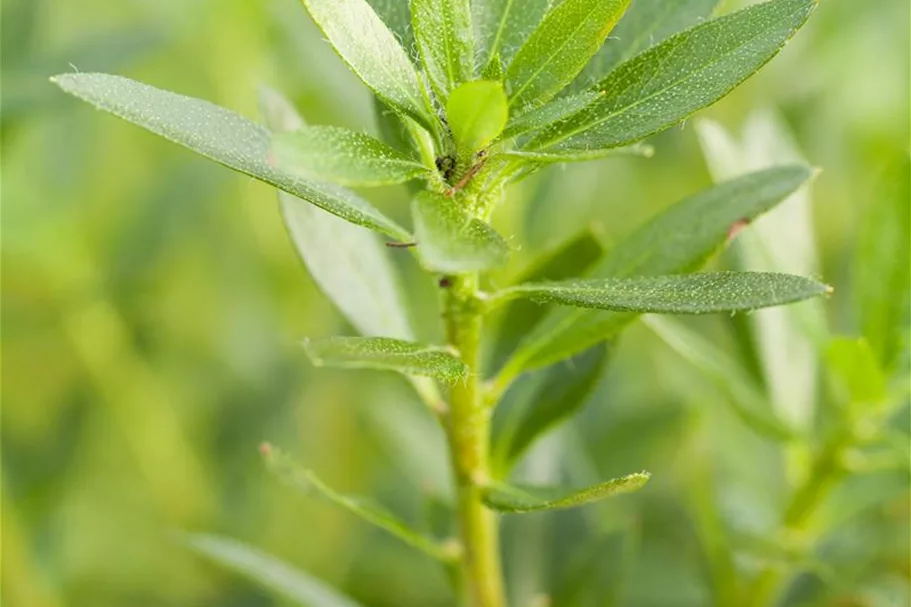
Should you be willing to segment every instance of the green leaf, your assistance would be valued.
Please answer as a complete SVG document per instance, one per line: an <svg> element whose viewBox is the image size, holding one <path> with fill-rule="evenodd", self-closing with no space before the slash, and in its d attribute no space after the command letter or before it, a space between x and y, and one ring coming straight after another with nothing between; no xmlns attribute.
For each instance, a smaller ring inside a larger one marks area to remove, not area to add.
<svg viewBox="0 0 911 607"><path fill-rule="evenodd" d="M456 144L460 151L466 154L471 154L485 148L501 134L506 125L508 117L507 99L501 83L492 81L475 81L463 84L454 90L446 106L447 119Z"/></svg>
<svg viewBox="0 0 911 607"><path fill-rule="evenodd" d="M495 59L499 59L504 65L509 63L522 44L535 29L550 7L551 0L472 0L472 9L475 26L475 36L480 54L480 65L485 65L485 73Z"/></svg>
<svg viewBox="0 0 911 607"><path fill-rule="evenodd" d="M304 341L304 349L314 366L342 368L388 370L407 375L430 377L447 384L454 384L465 376L467 369L464 363L447 348L427 345L390 338L360 337L332 337L324 339Z"/></svg>
<svg viewBox="0 0 911 607"><path fill-rule="evenodd" d="M507 68L506 80L510 98L510 106L521 109L538 106L548 101L573 80L599 48L627 8L631 0L565 0L549 11L537 29L529 36Z"/></svg>
<svg viewBox="0 0 911 607"><path fill-rule="evenodd" d="M597 54L587 65L572 86L573 90L583 89L601 80L619 65L642 52L662 42L675 33L699 24L709 17L718 5L720 0L635 0Z"/></svg>
<svg viewBox="0 0 911 607"><path fill-rule="evenodd" d="M847 397L848 402L869 407L882 403L889 397L888 383L875 354L866 339L842 338L833 338L826 347L825 355L829 370L840 385Z"/></svg>
<svg viewBox="0 0 911 607"><path fill-rule="evenodd" d="M565 151L624 146L674 125L724 96L774 57L804 23L817 4L817 0L772 0L714 20L676 35L618 67L596 86L597 90L604 91L605 95L584 110L544 131L528 145L537 148L554 147Z"/></svg>
<svg viewBox="0 0 911 607"><path fill-rule="evenodd" d="M543 304L554 303L579 307L614 311L667 314L699 314L746 311L786 304L830 293L832 288L810 279L786 274L750 272L715 272L683 275L652 276L629 278L608 278L519 285L494 293L493 299L501 298L526 297Z"/></svg>
<svg viewBox="0 0 911 607"><path fill-rule="evenodd" d="M451 92L460 85L472 79L474 75L474 51L473 26L469 0L411 0L411 6L413 25L418 50L427 76L440 103L445 104Z"/></svg>
<svg viewBox="0 0 911 607"><path fill-rule="evenodd" d="M396 36L402 48L407 50L413 48L414 36L411 25L411 12L407 1L403 0L367 0L377 14L387 26Z"/></svg>
<svg viewBox="0 0 911 607"><path fill-rule="evenodd" d="M410 240L410 234L368 203L351 192L309 181L271 166L267 160L271 136L266 129L231 111L204 101L165 91L121 77L103 74L67 74L55 77L51 80L65 91L96 106L237 171L258 179L296 196L348 221L403 240Z"/></svg>
<svg viewBox="0 0 911 607"><path fill-rule="evenodd" d="M628 475L579 490L547 487L514 486L503 484L494 485L483 488L483 500L488 507L501 513L522 513L578 507L616 495L636 491L645 485L651 477L649 473L643 472Z"/></svg>
<svg viewBox="0 0 911 607"><path fill-rule="evenodd" d="M395 516L382 507L374 504L364 498L338 493L324 483L310 470L301 467L290 457L271 445L265 443L261 450L269 470L286 485L308 495L315 493L373 525L382 529L415 548L436 559L447 562L452 561L457 554L452 548L413 530Z"/></svg>
<svg viewBox="0 0 911 607"><path fill-rule="evenodd" d="M883 176L865 220L858 241L854 271L856 300L862 331L883 367L888 369L894 365L899 354L908 344L911 292L911 277L908 270L908 261L911 256L911 180L911 158L906 152L901 159L893 163Z"/></svg>
<svg viewBox="0 0 911 607"><path fill-rule="evenodd" d="M697 269L727 242L733 228L754 219L786 198L812 176L812 170L802 166L785 166L755 173L720 184L677 203L644 225L620 243L590 275L594 278L620 278L641 275L657 275L689 272ZM554 311L526 338L504 371L509 378L526 369L539 368L566 358L616 334L636 316L628 314L563 309Z"/></svg>
<svg viewBox="0 0 911 607"><path fill-rule="evenodd" d="M472 217L457 207L455 201L438 194L423 191L414 198L412 208L418 255L422 264L426 269L445 274L455 274L483 270L502 265L506 261L509 251L508 246L504 239L486 223Z"/></svg>
<svg viewBox="0 0 911 607"><path fill-rule="evenodd" d="M436 120L429 108L429 103L419 76L405 51L388 28L365 0L303 0L308 12L339 55L360 78L376 95L393 108L408 115L429 128L434 129Z"/></svg>
<svg viewBox="0 0 911 607"><path fill-rule="evenodd" d="M534 131L539 130L576 113L596 100L601 94L594 91L586 91L574 95L558 99L533 110L523 113L511 119L502 135L502 139L508 139Z"/></svg>
<svg viewBox="0 0 911 607"><path fill-rule="evenodd" d="M548 150L540 151L512 150L504 152L500 155L515 158L520 158L543 165L547 164L577 162L581 162L610 157L628 157L651 158L654 154L654 148L650 145L638 143L627 147L578 150Z"/></svg>
<svg viewBox="0 0 911 607"><path fill-rule="evenodd" d="M430 175L431 169L368 135L333 126L309 126L292 133L285 133L274 136L272 150L278 165L281 169L308 177L354 186L372 186L391 185Z"/></svg>
<svg viewBox="0 0 911 607"><path fill-rule="evenodd" d="M399 279L390 261L388 249L375 234L349 223L283 192L278 193L283 218L295 246L310 274L320 288L358 332L366 336L382 336L409 339L413 336ZM269 126L276 132L294 131L303 127L304 123L288 102L275 92L265 89L260 94L261 110Z"/></svg>
<svg viewBox="0 0 911 607"><path fill-rule="evenodd" d="M276 558L239 541L215 535L194 533L184 535L185 543L200 555L221 566L237 573L268 590L272 591L292 603L304 607L362 607L358 603L314 577L295 568Z"/></svg>

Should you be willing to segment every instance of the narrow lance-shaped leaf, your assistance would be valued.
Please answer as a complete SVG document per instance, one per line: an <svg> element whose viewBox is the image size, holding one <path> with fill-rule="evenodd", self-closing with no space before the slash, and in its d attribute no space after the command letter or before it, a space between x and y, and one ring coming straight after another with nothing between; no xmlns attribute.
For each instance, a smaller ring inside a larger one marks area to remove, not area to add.
<svg viewBox="0 0 911 607"><path fill-rule="evenodd" d="M511 106L520 109L537 106L547 102L575 78L589 60L598 50L626 9L630 0L565 0L549 11L537 29L529 36L507 68L506 77Z"/></svg>
<svg viewBox="0 0 911 607"><path fill-rule="evenodd" d="M397 184L432 174L431 170L419 162L368 135L333 126L309 126L295 132L276 135L273 139L272 151L280 169L308 177L353 186L376 186Z"/></svg>
<svg viewBox="0 0 911 607"><path fill-rule="evenodd" d="M474 50L473 27L469 0L411 0L411 6L413 25L418 50L428 78L440 102L445 103L452 91L461 84L472 79L474 75Z"/></svg>
<svg viewBox="0 0 911 607"><path fill-rule="evenodd" d="M521 513L572 508L602 500L615 495L637 491L649 481L650 474L643 472L621 477L579 490L561 488L518 486L499 484L485 487L482 494L485 504L491 509L504 513Z"/></svg>
<svg viewBox="0 0 911 607"><path fill-rule="evenodd" d="M785 274L750 272L715 272L681 275L652 276L629 278L608 278L521 285L509 288L493 295L494 299L499 298L526 297L543 304L552 303L594 309L627 312L677 314L699 314L748 311L795 302L829 293L832 288L807 278Z"/></svg>
<svg viewBox="0 0 911 607"><path fill-rule="evenodd" d="M509 250L506 241L487 224L470 216L457 207L455 201L438 194L423 192L417 195L412 204L415 234L417 239L417 253L422 264L426 269L445 274L456 274L492 268L505 263Z"/></svg>
<svg viewBox="0 0 911 607"><path fill-rule="evenodd" d="M612 148L569 150L558 149L536 150L512 150L504 152L503 156L514 158L519 158L542 165L558 163L584 162L602 158L623 157L651 158L654 154L653 146L641 143L637 143L626 147Z"/></svg>
<svg viewBox="0 0 911 607"><path fill-rule="evenodd" d="M514 55L543 18L551 4L551 0L472 0L471 4L475 26L475 36L480 54L480 65L486 66L483 70L486 74L495 60L507 66Z"/></svg>
<svg viewBox="0 0 911 607"><path fill-rule="evenodd" d="M461 85L454 91L447 104L446 109L447 120L457 147L466 154L472 154L486 147L500 135L507 124L508 114L507 98L501 83L492 81L475 81Z"/></svg>
<svg viewBox="0 0 911 607"><path fill-rule="evenodd" d="M452 548L409 528L406 524L385 509L362 498L338 493L324 483L310 470L301 467L291 458L271 445L265 444L261 449L268 468L277 478L290 487L307 494L316 494L343 508L362 519L386 531L404 542L441 561L451 561L457 554Z"/></svg>
<svg viewBox="0 0 911 607"><path fill-rule="evenodd" d="M413 48L414 36L411 24L411 13L407 0L367 0L377 14L398 39L400 44L406 50Z"/></svg>
<svg viewBox="0 0 911 607"><path fill-rule="evenodd" d="M392 107L412 117L429 128L434 128L435 124L422 83L407 54L393 34L365 0L303 0L308 12L340 56L348 65L375 94Z"/></svg>
<svg viewBox="0 0 911 607"><path fill-rule="evenodd" d="M305 200L350 222L365 226L398 239L409 240L410 234L365 201L350 192L310 181L270 165L268 159L270 136L268 130L231 111L204 101L165 91L121 77L103 74L68 74L55 77L53 81L65 91L96 106L237 171L258 179Z"/></svg>
<svg viewBox="0 0 911 607"><path fill-rule="evenodd" d="M532 147L574 150L623 146L670 127L721 98L773 58L805 22L817 4L817 0L772 0L708 22L676 35L621 65L595 86L606 94L584 110L544 131L528 145Z"/></svg>
<svg viewBox="0 0 911 607"><path fill-rule="evenodd" d="M400 281L389 258L389 251L375 234L332 215L283 192L278 192L282 215L295 247L311 275L325 295L333 302L348 321L363 335L410 339L413 335L406 312L405 300L400 289ZM303 127L304 123L288 102L275 92L264 88L260 97L261 110L270 128L277 132L293 131Z"/></svg>
<svg viewBox="0 0 911 607"><path fill-rule="evenodd" d="M280 560L248 545L232 539L209 534L185 534L184 539L188 546L202 556L223 567L238 573L251 581L301 607L362 607L358 603L311 575L299 570Z"/></svg>
<svg viewBox="0 0 911 607"><path fill-rule="evenodd" d="M509 139L523 134L542 129L569 116L573 115L596 100L602 94L596 91L585 91L578 94L554 100L540 107L521 114L510 120L502 135L502 139Z"/></svg>
<svg viewBox="0 0 911 607"><path fill-rule="evenodd" d="M332 337L318 340L305 340L304 345L305 351L315 366L329 367L386 370L398 372L407 375L430 377L451 385L463 378L467 372L465 364L447 348L388 338L346 337Z"/></svg>
<svg viewBox="0 0 911 607"><path fill-rule="evenodd" d="M636 275L656 275L688 272L698 268L727 242L734 228L752 220L774 206L793 192L811 177L812 171L804 166L785 166L754 173L719 185L683 200L648 222L620 243L591 274L591 278L630 277ZM524 370L548 365L563 359L615 334L634 318L633 314L562 309L552 312L523 342L505 370L505 377L513 376Z"/></svg>

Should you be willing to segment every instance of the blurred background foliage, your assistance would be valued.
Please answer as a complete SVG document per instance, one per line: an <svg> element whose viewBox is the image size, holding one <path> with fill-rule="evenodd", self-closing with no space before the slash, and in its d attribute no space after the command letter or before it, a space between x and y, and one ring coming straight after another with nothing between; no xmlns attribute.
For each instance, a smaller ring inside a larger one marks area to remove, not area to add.
<svg viewBox="0 0 911 607"><path fill-rule="evenodd" d="M264 473L255 447L266 438L295 453L337 487L372 494L413 520L420 520L427 496L445 491L446 468L434 426L402 381L381 374L316 371L304 363L299 338L350 332L301 266L278 215L275 192L66 97L47 82L48 75L74 70L115 72L255 115L257 84L267 84L291 96L308 121L376 131L369 92L342 66L295 0L3 0L2 11L2 371L2 600L7 607L161 605L264 606L282 603L255 587L202 561L173 539L175 530L213 531L241 539L308 570L372 607L449 605L446 577L420 554L317 500L294 495ZM730 396L657 338L655 332L639 323L625 333L614 353L614 363L580 417L532 451L523 468L527 477L582 482L648 468L654 481L640 494L580 511L507 519L505 545L516 606L543 590L554 592L556 606L697 606L713 604L712 567L730 560L743 571L784 556L777 538L765 535L781 508L791 458L731 415ZM822 172L812 187L811 253L818 258L818 273L837 290L823 310L832 334L859 335L861 322L854 304L855 247L883 170L909 143L909 8L906 0L828 0L778 59L704 116L737 134L756 112L775 112L793 147ZM503 281L587 225L609 245L663 207L712 183L693 121L656 138L654 159L620 158L551 169L513 188L494 221L521 246ZM836 531L795 587L793 605L908 606L908 471L901 466L854 478L823 505ZM737 319L712 318L683 324L750 370ZM400 265L427 338L438 337L434 291L403 252ZM389 187L369 195L393 217L406 221L405 190ZM822 386L809 397L819 419L836 403L822 371L801 380ZM907 402L894 425L897 441L908 445ZM733 548L731 538L751 530L757 534ZM729 251L720 265L738 263Z"/></svg>

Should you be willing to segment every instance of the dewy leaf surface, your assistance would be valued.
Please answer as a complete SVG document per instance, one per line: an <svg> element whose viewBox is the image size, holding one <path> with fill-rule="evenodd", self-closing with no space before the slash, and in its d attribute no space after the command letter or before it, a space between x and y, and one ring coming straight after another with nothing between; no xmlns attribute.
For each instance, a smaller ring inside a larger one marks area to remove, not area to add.
<svg viewBox="0 0 911 607"><path fill-rule="evenodd" d="M401 46L407 51L413 47L414 40L414 36L411 24L411 13L407 0L367 0L377 14L387 26L397 37Z"/></svg>
<svg viewBox="0 0 911 607"><path fill-rule="evenodd" d="M413 25L417 46L425 71L440 102L444 104L453 90L461 84L472 79L474 75L474 43L472 18L469 0L411 0L411 6Z"/></svg>
<svg viewBox="0 0 911 607"><path fill-rule="evenodd" d="M604 92L604 96L584 110L544 131L529 146L573 150L622 146L637 141L680 122L695 112L717 101L773 58L805 22L817 4L817 0L772 0L708 22L676 35L619 66L594 88Z"/></svg>
<svg viewBox="0 0 911 607"><path fill-rule="evenodd" d="M487 269L501 265L506 261L509 251L506 241L486 223L472 217L457 207L455 201L438 194L423 191L414 198L412 205L418 257L426 269L445 274L455 274Z"/></svg>
<svg viewBox="0 0 911 607"><path fill-rule="evenodd" d="M222 567L235 572L268 590L274 592L293 604L303 607L362 607L361 605L318 579L291 566L287 563L239 541L216 535L195 533L183 535L186 544L199 554Z"/></svg>
<svg viewBox="0 0 911 607"><path fill-rule="evenodd" d="M599 97L600 93L592 91L585 91L578 94L558 99L533 110L524 113L510 120L506 129L502 135L504 139L515 137L533 131L539 130L569 116L573 115L593 102Z"/></svg>
<svg viewBox="0 0 911 607"><path fill-rule="evenodd" d="M472 0L472 11L475 24L475 36L480 54L480 65L489 66L493 60L499 60L508 65L512 58L528 37L535 29L551 5L551 0Z"/></svg>
<svg viewBox="0 0 911 607"><path fill-rule="evenodd" d="M430 174L430 169L415 160L368 135L333 126L310 126L291 133L285 133L274 136L272 150L278 165L283 170L322 180L353 186L381 186L401 183Z"/></svg>
<svg viewBox="0 0 911 607"><path fill-rule="evenodd" d="M627 237L588 275L593 278L616 278L680 273L696 270L726 243L733 227L752 220L789 196L811 177L812 171L804 166L784 166L755 173L723 183L678 202ZM568 357L614 335L634 318L633 314L559 309L550 313L522 343L505 371L507 376L514 376L523 370L542 367Z"/></svg>
<svg viewBox="0 0 911 607"><path fill-rule="evenodd" d="M452 559L452 553L435 540L409 528L407 524L381 506L376 505L364 498L338 493L319 479L311 470L301 467L290 457L269 444L262 446L262 451L269 470L288 486L306 494L316 493L321 496L371 524L381 528L404 542L439 560L447 561Z"/></svg>
<svg viewBox="0 0 911 607"><path fill-rule="evenodd" d="M410 240L410 234L368 203L351 192L310 181L272 166L268 161L270 134L268 130L236 113L204 101L165 91L118 76L86 73L56 76L53 81L65 91L99 108L109 112L237 171L265 182L315 205L350 222L367 227L401 240Z"/></svg>
<svg viewBox="0 0 911 607"><path fill-rule="evenodd" d="M323 339L304 341L304 348L313 365L323 367L388 370L406 375L430 377L447 384L455 383L464 377L467 371L465 364L449 350L443 347L425 345L402 340L387 338L353 337L332 337Z"/></svg>
<svg viewBox="0 0 911 607"><path fill-rule="evenodd" d="M485 504L491 509L504 513L521 513L572 508L602 500L615 495L637 491L649 481L650 474L643 472L621 477L579 490L546 487L514 486L503 484L494 485L484 488L483 497Z"/></svg>
<svg viewBox="0 0 911 607"><path fill-rule="evenodd" d="M455 89L446 106L447 120L458 148L468 153L474 153L486 147L500 135L507 124L508 114L508 105L506 95L501 83L492 81L474 81L462 85Z"/></svg>
<svg viewBox="0 0 911 607"><path fill-rule="evenodd" d="M409 115L432 129L435 119L430 112L426 96L419 77L407 54L393 34L365 0L303 0L308 11L315 22L344 61L378 97L397 110Z"/></svg>
<svg viewBox="0 0 911 607"><path fill-rule="evenodd" d="M389 258L389 250L376 235L360 227L347 222L284 192L279 192L279 200L284 221L294 244L309 272L320 288L358 332L367 337L384 336L408 340L413 337L407 313L406 299L401 291L400 281ZM261 110L269 127L276 132L295 131L305 126L289 102L273 91L264 88L260 96Z"/></svg>
<svg viewBox="0 0 911 607"><path fill-rule="evenodd" d="M510 101L510 107L520 110L541 105L549 100L573 80L600 47L629 4L629 0L565 0L549 11L537 29L529 36L507 68L506 80Z"/></svg>

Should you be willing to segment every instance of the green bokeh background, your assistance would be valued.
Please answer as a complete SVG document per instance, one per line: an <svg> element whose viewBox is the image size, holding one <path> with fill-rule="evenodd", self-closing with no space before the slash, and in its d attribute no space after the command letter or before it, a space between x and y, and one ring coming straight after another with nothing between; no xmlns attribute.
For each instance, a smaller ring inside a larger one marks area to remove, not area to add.
<svg viewBox="0 0 911 607"><path fill-rule="evenodd" d="M173 539L176 529L213 531L248 541L336 585L371 607L448 605L446 579L425 557L321 502L294 494L265 475L255 449L263 439L285 446L339 488L374 495L412 520L420 517L422 495L432 490L414 480L439 469L434 428L405 385L383 374L347 374L311 369L296 343L302 337L351 332L301 266L279 217L274 191L62 95L46 78L71 70L115 72L255 115L257 84L268 84L292 97L308 121L376 131L368 91L343 66L294 0L3 0L2 25L2 528L3 602L7 607L258 606L282 604L253 586L198 559ZM517 597L545 585L571 587L573 574L600 585L566 605L709 605L702 554L687 504L707 489L698 481L719 459L744 472L747 495L768 492L761 479L780 475L781 463L773 450L730 417L720 395L709 388L648 332L635 326L626 333L608 377L545 465L591 469L599 477L648 468L655 480L638 496L576 512L507 521L505 546ZM823 169L814 186L814 216L823 278L837 288L826 309L835 332L856 334L851 304L851 262L856 233L882 167L909 142L909 8L906 0L826 0L810 23L771 65L705 114L736 130L756 108L774 108L784 117L809 162ZM536 198L536 179L514 187L495 221L521 244L514 269L590 222L612 243L659 209L711 182L691 125L655 137L654 159L616 159L549 169L559 175L545 196ZM897 500L894 477L872 477L858 491L894 496L871 511L845 561L860 570L852 587L825 605L908 605L908 502L905 476L899 475ZM435 335L434 291L403 253L401 264L427 337ZM369 194L390 215L407 222L406 191L389 187ZM734 349L724 318L692 324Z"/></svg>

